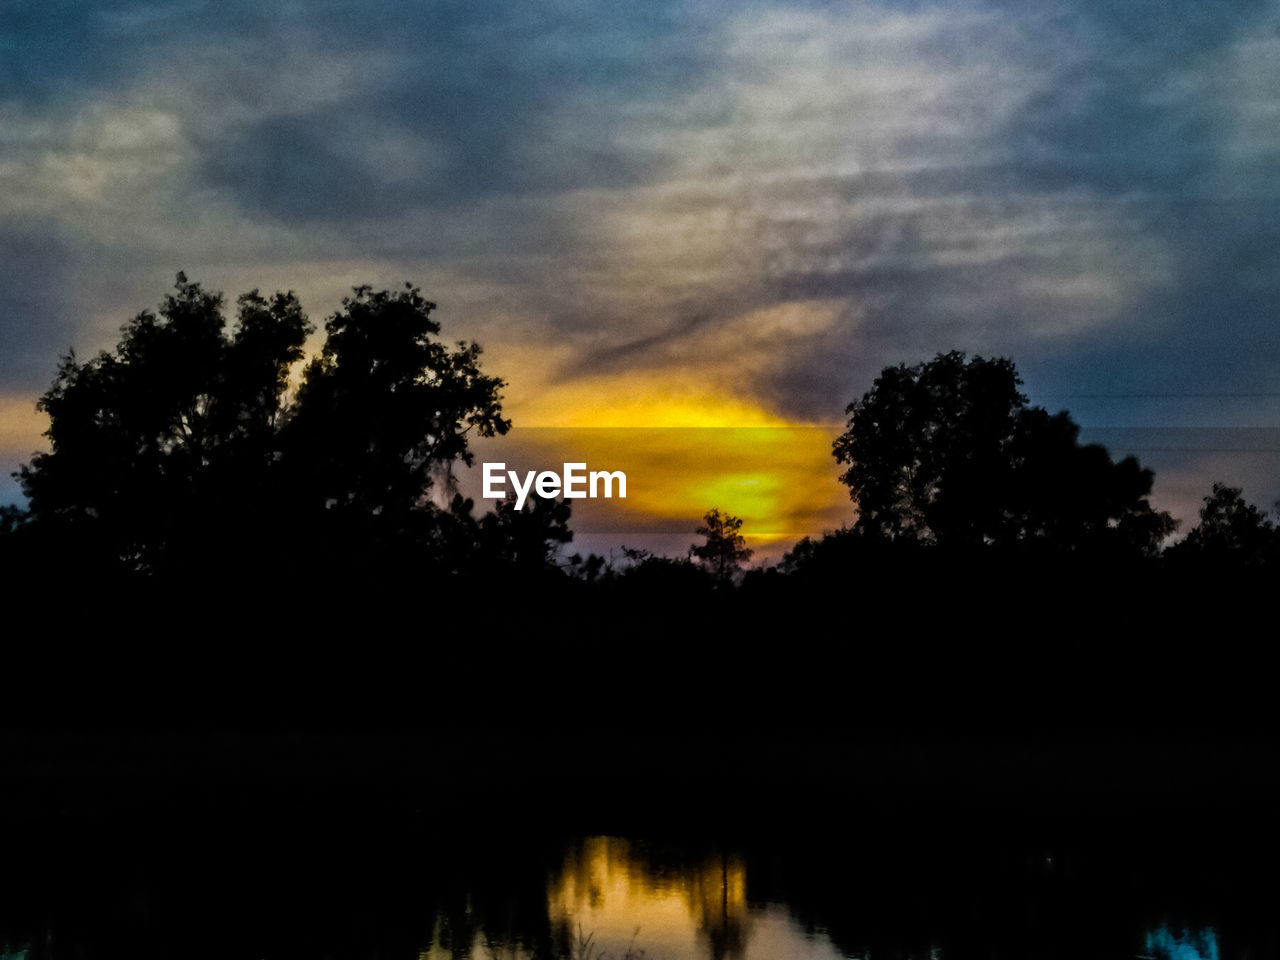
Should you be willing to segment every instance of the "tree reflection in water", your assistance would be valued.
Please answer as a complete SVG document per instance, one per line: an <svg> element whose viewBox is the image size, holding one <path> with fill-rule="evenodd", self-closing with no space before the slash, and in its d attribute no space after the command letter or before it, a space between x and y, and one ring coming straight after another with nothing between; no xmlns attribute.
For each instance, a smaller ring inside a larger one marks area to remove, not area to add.
<svg viewBox="0 0 1280 960"><path fill-rule="evenodd" d="M725 851L673 864L652 860L636 845L617 837L591 837L570 847L558 872L553 871L548 881L547 910L560 956L576 960L762 960L783 955L796 960L836 960L841 956L825 936L805 933L785 909L776 905L748 906L745 863L739 855ZM537 960L536 951L494 938L478 928L466 944L437 925L430 948L420 953L420 960L456 960L465 954L476 960Z"/></svg>
<svg viewBox="0 0 1280 960"><path fill-rule="evenodd" d="M741 858L728 853L675 867L654 865L645 861L627 840L611 837L588 838L567 853L560 875L553 878L548 892L549 908L554 923L592 931L600 948L616 958L634 938L650 957L694 958L709 957L713 960L742 960L752 927L746 899L746 872Z"/></svg>

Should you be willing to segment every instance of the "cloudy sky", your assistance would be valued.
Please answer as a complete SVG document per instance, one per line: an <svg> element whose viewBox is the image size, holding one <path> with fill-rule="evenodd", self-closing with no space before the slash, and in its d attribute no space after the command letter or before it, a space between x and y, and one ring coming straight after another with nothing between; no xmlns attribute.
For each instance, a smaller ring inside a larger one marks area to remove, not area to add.
<svg viewBox="0 0 1280 960"><path fill-rule="evenodd" d="M295 289L315 322L332 312L352 285L415 282L438 304L445 335L480 341L487 369L508 379L506 407L518 426L796 427L821 472L802 509L789 506L788 532L838 523L850 510L825 436L883 366L955 349L1013 357L1033 402L1070 411L1118 453L1134 452L1157 471L1156 501L1188 520L1215 478L1235 483L1265 506L1280 490L1280 216L1280 2L1046 0L1033 5L1002 0L614 4L581 0L457 2L14 2L0 11L0 469L0 502L21 496L7 474L44 444L33 401L49 385L60 353L113 346L121 322L159 301L178 270L231 297L250 289Z"/></svg>

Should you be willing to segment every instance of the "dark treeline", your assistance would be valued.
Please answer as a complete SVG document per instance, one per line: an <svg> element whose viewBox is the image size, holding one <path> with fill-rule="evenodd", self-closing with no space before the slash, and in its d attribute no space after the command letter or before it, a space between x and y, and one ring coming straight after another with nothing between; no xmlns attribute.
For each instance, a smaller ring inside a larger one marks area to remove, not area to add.
<svg viewBox="0 0 1280 960"><path fill-rule="evenodd" d="M687 557L667 558L629 550L622 561L572 554L569 505L533 498L523 512L506 502L487 514L451 490L451 470L472 460L468 438L505 433L500 379L482 371L476 344L441 342L432 304L411 286L395 293L359 288L325 324L323 350L304 365L304 343L313 330L293 294L243 295L228 331L222 298L179 276L174 293L124 326L117 349L86 360L68 354L40 404L50 417L50 449L19 470L27 508L6 508L0 521L0 579L7 587L14 667L53 696L39 701L50 714L88 704L143 716L160 704L179 715L290 709L334 715L412 716L426 708L469 719L591 710L623 723L645 723L678 709L705 722L732 706L737 723L835 722L898 728L947 721L978 726L1114 723L1205 726L1253 722L1271 696L1263 673L1249 669L1257 615L1280 553L1275 525L1231 487L1215 486L1195 527L1174 547L1165 547L1176 523L1149 503L1152 471L1080 441L1071 417L1028 405L1012 362L953 354L886 370L848 410L848 427L832 449L858 513L850 528L801 541L776 567L750 569L739 519L711 508Z"/></svg>

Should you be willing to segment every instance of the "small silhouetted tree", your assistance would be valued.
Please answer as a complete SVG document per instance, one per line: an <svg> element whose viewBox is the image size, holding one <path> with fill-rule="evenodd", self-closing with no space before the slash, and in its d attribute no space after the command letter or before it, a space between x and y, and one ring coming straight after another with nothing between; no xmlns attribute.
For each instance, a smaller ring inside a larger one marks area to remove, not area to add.
<svg viewBox="0 0 1280 960"><path fill-rule="evenodd" d="M1170 558L1177 561L1197 561L1234 566L1258 567L1280 559L1280 533L1271 519L1261 510L1244 500L1241 489L1214 482L1211 494L1204 497L1197 526L1190 531L1185 539L1168 551Z"/></svg>
<svg viewBox="0 0 1280 960"><path fill-rule="evenodd" d="M753 550L745 546L745 538L739 533L744 520L714 508L704 515L705 524L695 529L696 534L705 538L704 544L690 546L690 555L721 580L727 580L737 573L753 554Z"/></svg>
<svg viewBox="0 0 1280 960"><path fill-rule="evenodd" d="M1154 475L1130 456L1114 463L1103 446L1079 444L1079 428L1065 411L1055 414L1029 406L1012 361L953 352L922 364L885 368L868 393L847 407L847 429L833 444L834 457L848 468L841 476L858 508L857 533L871 538L953 546L1018 545L1036 544L1059 549L1152 554L1175 527L1175 520L1148 502Z"/></svg>

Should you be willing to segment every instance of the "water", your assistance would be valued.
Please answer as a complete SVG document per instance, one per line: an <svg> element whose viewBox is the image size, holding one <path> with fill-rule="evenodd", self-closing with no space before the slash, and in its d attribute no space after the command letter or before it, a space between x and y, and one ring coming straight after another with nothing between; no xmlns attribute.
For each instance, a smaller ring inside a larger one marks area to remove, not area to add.
<svg viewBox="0 0 1280 960"><path fill-rule="evenodd" d="M767 960L782 957L798 960L839 960L844 956L823 931L804 928L782 902L752 903L748 897L746 864L741 856L732 854L706 855L678 866L659 865L645 859L635 844L622 837L588 837L571 845L560 868L547 881L546 911L560 951L577 960ZM450 934L448 919L436 918L430 945L419 954L419 960L452 960L460 950L469 957L497 960L523 960L538 953L520 942L477 929L463 944ZM932 960L941 960L942 952L935 947L923 955Z"/></svg>
<svg viewBox="0 0 1280 960"><path fill-rule="evenodd" d="M1176 932L1165 926L1161 926L1147 933L1145 940L1145 956L1165 958L1172 960L1219 960L1219 954L1216 930L1211 926L1195 930L1184 928Z"/></svg>
<svg viewBox="0 0 1280 960"><path fill-rule="evenodd" d="M0 815L0 960L865 960L1263 960L1280 957L1280 838L1265 791L1236 789L1185 750L1142 753L1121 742L1104 755L1093 742L1044 754L991 744L966 751L953 743L922 753L904 742L857 750L820 749L815 740L752 740L735 753L718 740L635 737L615 743L602 733L596 740L471 738L450 754L445 741L416 741L372 775L320 776L299 761L287 777L252 776L68 779L55 791L37 776L11 780L9 809ZM369 763L369 740L350 747L351 762ZM336 768L343 740L320 755L327 770ZM396 777L387 770L424 768L431 776ZM1252 769L1254 755L1245 753L1233 770ZM1223 807L1220 797L1255 799ZM609 757L587 767L582 756Z"/></svg>
<svg viewBox="0 0 1280 960"><path fill-rule="evenodd" d="M720 842L613 835L532 838L511 832L413 833L369 823L283 837L274 826L196 837L168 834L170 845L115 835L109 841L50 852L58 869L35 870L34 883L20 889L11 870L0 914L0 960L33 960L171 957L276 960L295 957L424 960L966 960L970 958L1151 958L1155 960L1248 960L1275 955L1274 885L1248 869L1248 855L1228 844L1198 850L1172 843L1164 852L1124 843L1124 835L1047 841L1015 829L994 831L975 823L973 837L887 824L844 825L825 834L813 824L791 838L774 835ZM73 861L75 876L60 874Z"/></svg>
<svg viewBox="0 0 1280 960"><path fill-rule="evenodd" d="M746 866L740 855L708 856L679 870L652 868L633 854L631 844L621 837L589 837L567 855L563 868L549 885L548 908L554 923L570 932L575 947L584 954L591 947L612 958L643 952L646 957L691 960L698 958L749 960L782 955L824 960L841 956L824 936L807 934L781 904L764 904L754 908L748 901Z"/></svg>
<svg viewBox="0 0 1280 960"><path fill-rule="evenodd" d="M1119 850L1100 857L1078 849L1023 847L985 850L938 849L947 862L928 865L928 852L908 845L866 846L861 862L839 843L824 851L756 847L753 855L763 859L757 883L749 854L725 848L698 852L611 836L594 836L570 842L560 865L547 873L544 938L521 936L501 922L486 930L476 911L468 911L469 926L437 914L429 942L418 954L419 960L531 960L540 956L572 957L576 960L834 960L956 960L973 957L1106 957L1158 960L1236 960L1269 955L1257 949L1269 936L1257 928L1262 915L1236 914L1233 948L1222 951L1216 926L1202 918L1222 915L1199 870L1148 882L1146 870L1165 868L1156 858L1135 862Z"/></svg>

